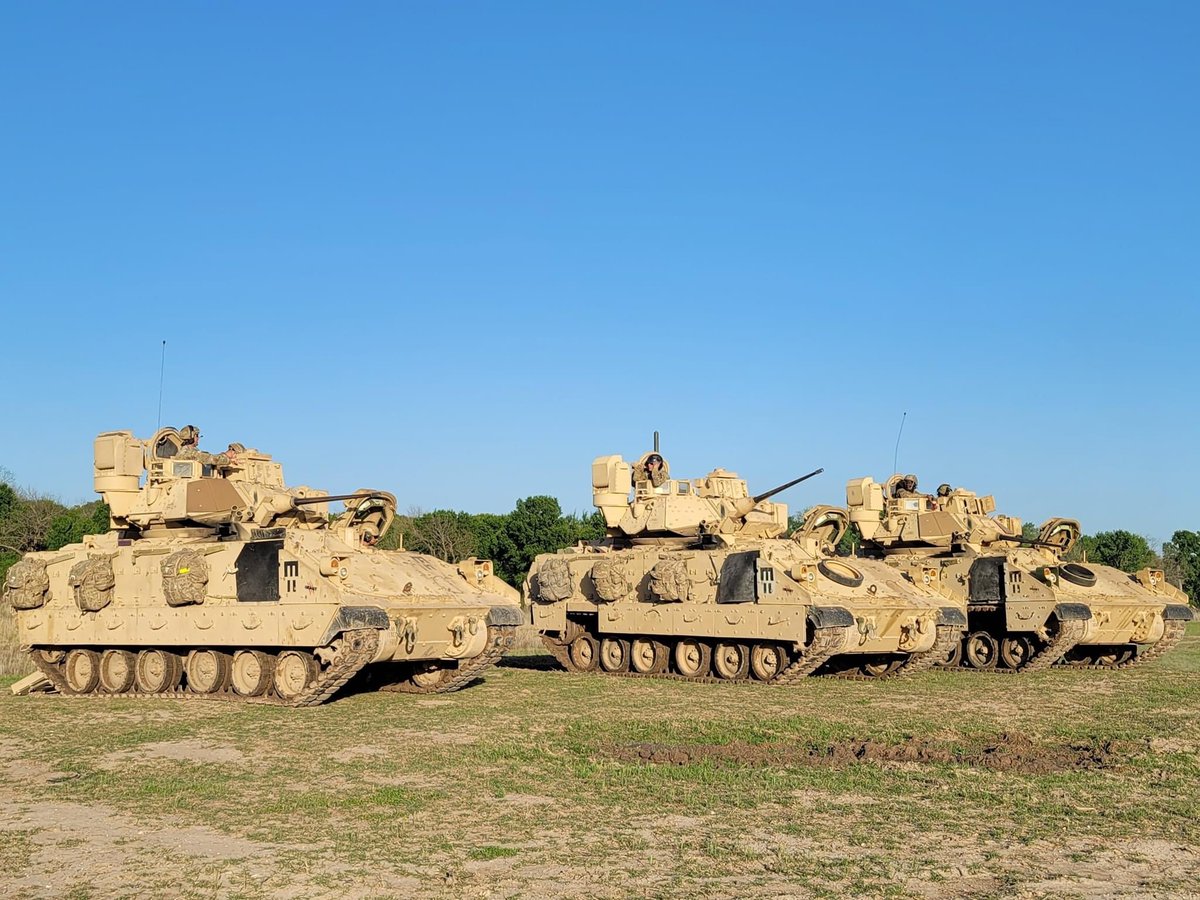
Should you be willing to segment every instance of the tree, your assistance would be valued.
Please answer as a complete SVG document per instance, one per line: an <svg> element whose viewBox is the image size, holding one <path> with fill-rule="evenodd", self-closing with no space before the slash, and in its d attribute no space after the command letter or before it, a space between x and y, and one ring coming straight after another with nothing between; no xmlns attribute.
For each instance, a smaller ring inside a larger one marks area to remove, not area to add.
<svg viewBox="0 0 1200 900"><path fill-rule="evenodd" d="M1188 594L1192 604L1200 604L1200 532L1179 530L1173 534L1171 539L1163 545L1163 557L1165 567L1178 577L1178 584Z"/></svg>
<svg viewBox="0 0 1200 900"><path fill-rule="evenodd" d="M493 561L500 567L501 577L511 584L519 584L524 578L535 556L569 546L575 542L574 537L575 529L564 519L558 499L542 495L517 500L515 509L508 516L504 531L506 538L501 549L503 556Z"/></svg>
<svg viewBox="0 0 1200 900"><path fill-rule="evenodd" d="M109 529L109 507L100 501L94 501L67 510L53 520L50 524L45 541L45 549L56 550L66 545L81 542L85 535L104 533Z"/></svg>
<svg viewBox="0 0 1200 900"><path fill-rule="evenodd" d="M1082 537L1080 541L1087 553L1087 559L1092 562L1117 568L1130 573L1135 572L1153 563L1155 555L1148 542L1144 537L1125 530L1115 530Z"/></svg>
<svg viewBox="0 0 1200 900"><path fill-rule="evenodd" d="M446 510L438 510L410 519L410 527L405 536L405 548L418 552L426 553L448 562L457 562L475 553L475 537L467 521L472 517L468 514Z"/></svg>

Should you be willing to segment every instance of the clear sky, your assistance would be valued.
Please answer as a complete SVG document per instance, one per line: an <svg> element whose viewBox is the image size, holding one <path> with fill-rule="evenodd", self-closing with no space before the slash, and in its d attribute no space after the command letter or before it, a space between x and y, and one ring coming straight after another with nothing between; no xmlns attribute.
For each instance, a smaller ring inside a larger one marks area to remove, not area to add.
<svg viewBox="0 0 1200 900"><path fill-rule="evenodd" d="M210 450L236 439L280 457L289 480L339 492L367 486L394 490L402 505L504 512L522 495L553 493L568 510L590 511L589 461L597 454L643 452L656 428L677 477L732 467L762 490L821 465L826 473L783 496L793 507L842 502L847 478L890 473L900 415L908 412L898 463L930 489L942 480L996 494L1000 510L1034 520L1068 514L1090 531L1126 527L1162 541L1177 528L1200 528L1197 395L1200 276L1200 6L1194 3L888 3L4 3L0 8L0 295L4 326L0 463L19 481L74 503L91 498L91 438L116 427L148 435L156 425L161 341L167 341L163 423L200 425Z"/></svg>

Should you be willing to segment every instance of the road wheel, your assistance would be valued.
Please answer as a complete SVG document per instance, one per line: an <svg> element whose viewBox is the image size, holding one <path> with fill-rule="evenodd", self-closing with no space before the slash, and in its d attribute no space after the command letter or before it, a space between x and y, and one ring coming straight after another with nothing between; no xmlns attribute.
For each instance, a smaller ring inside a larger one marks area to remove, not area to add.
<svg viewBox="0 0 1200 900"><path fill-rule="evenodd" d="M604 638L600 643L600 665L606 671L612 673L619 673L628 672L630 668L630 645L628 640L616 638Z"/></svg>
<svg viewBox="0 0 1200 900"><path fill-rule="evenodd" d="M417 687L424 689L432 689L436 687L446 680L451 670L434 665L425 669L414 672L411 677L412 683Z"/></svg>
<svg viewBox="0 0 1200 900"><path fill-rule="evenodd" d="M576 669L582 672L591 672L597 668L599 661L599 646L595 638L586 633L577 637L571 644L569 650L569 657Z"/></svg>
<svg viewBox="0 0 1200 900"><path fill-rule="evenodd" d="M229 684L232 661L228 653L207 649L198 649L190 652L186 660L185 669L188 691L199 694L210 694L223 691Z"/></svg>
<svg viewBox="0 0 1200 900"><path fill-rule="evenodd" d="M759 681L768 682L777 676L788 664L788 656L783 647L777 644L756 644L751 649L749 667L751 675Z"/></svg>
<svg viewBox="0 0 1200 900"><path fill-rule="evenodd" d="M721 643L716 646L713 656L713 670L721 678L727 680L740 680L746 678L749 668L750 649L746 644L734 643Z"/></svg>
<svg viewBox="0 0 1200 900"><path fill-rule="evenodd" d="M694 639L686 638L678 641L674 650L674 659L676 671L681 675L691 678L703 677L709 675L712 653L711 648L707 643Z"/></svg>
<svg viewBox="0 0 1200 900"><path fill-rule="evenodd" d="M65 666L65 677L68 685L74 693L85 694L92 692L99 685L100 669L100 656L96 651L84 649L74 649L67 654Z"/></svg>
<svg viewBox="0 0 1200 900"><path fill-rule="evenodd" d="M289 650L279 655L274 669L273 678L276 693L284 700L292 700L298 697L316 680L319 670L316 659L308 652Z"/></svg>
<svg viewBox="0 0 1200 900"><path fill-rule="evenodd" d="M260 696L266 693L272 681L274 659L271 655L264 652L252 650L240 650L233 656L231 679L233 690L241 696Z"/></svg>
<svg viewBox="0 0 1200 900"><path fill-rule="evenodd" d="M144 650L137 657L135 682L139 691L146 693L162 693L174 690L179 684L183 669L182 660L178 655L160 650Z"/></svg>
<svg viewBox="0 0 1200 900"><path fill-rule="evenodd" d="M964 640L960 638L953 646L947 654L944 660L937 663L937 667L954 668L961 666L963 659L963 648Z"/></svg>
<svg viewBox="0 0 1200 900"><path fill-rule="evenodd" d="M876 678L885 676L896 670L903 664L904 660L884 659L865 663L860 666L860 672L865 676L871 678Z"/></svg>
<svg viewBox="0 0 1200 900"><path fill-rule="evenodd" d="M652 639L642 638L632 640L630 658L631 666L634 671L643 674L657 674L663 672L667 666L669 655L669 650L666 644Z"/></svg>
<svg viewBox="0 0 1200 900"><path fill-rule="evenodd" d="M1025 635L1017 635L1004 637L1000 644L1000 659L1004 666L1010 669L1018 670L1027 663L1033 654L1033 646L1029 637Z"/></svg>
<svg viewBox="0 0 1200 900"><path fill-rule="evenodd" d="M999 656L999 650L997 641L992 635L985 631L977 631L968 636L965 643L964 654L966 662L970 667L982 670L990 670L996 667Z"/></svg>
<svg viewBox="0 0 1200 900"><path fill-rule="evenodd" d="M108 694L119 694L127 692L133 687L136 675L136 655L130 651L110 649L103 652L100 661L99 679L102 687Z"/></svg>

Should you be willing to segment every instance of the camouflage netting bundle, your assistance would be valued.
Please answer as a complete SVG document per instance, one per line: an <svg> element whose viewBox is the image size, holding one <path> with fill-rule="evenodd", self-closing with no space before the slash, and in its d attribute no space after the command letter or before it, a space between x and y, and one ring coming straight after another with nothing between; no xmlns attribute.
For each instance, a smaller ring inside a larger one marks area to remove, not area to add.
<svg viewBox="0 0 1200 900"><path fill-rule="evenodd" d="M607 602L615 602L625 599L629 594L632 588L632 584L623 567L618 561L610 559L603 559L595 564L591 572L591 576L597 598Z"/></svg>
<svg viewBox="0 0 1200 900"><path fill-rule="evenodd" d="M208 567L203 555L194 550L182 549L171 554L163 560L160 567L163 580L163 590L167 604L173 607L202 603L206 596L209 577Z"/></svg>
<svg viewBox="0 0 1200 900"><path fill-rule="evenodd" d="M44 561L36 559L23 559L10 566L5 579L5 595L16 610L26 610L39 608L45 604L49 587L49 579Z"/></svg>
<svg viewBox="0 0 1200 900"><path fill-rule="evenodd" d="M537 588L538 598L544 602L557 602L569 598L574 592L574 587L569 567L565 560L559 559L551 559L540 568L537 575Z"/></svg>
<svg viewBox="0 0 1200 900"><path fill-rule="evenodd" d="M653 568L651 572L651 590L662 601L682 602L689 599L691 583L688 573L687 562L681 559L662 559Z"/></svg>
<svg viewBox="0 0 1200 900"><path fill-rule="evenodd" d="M115 580L110 557L83 560L75 564L70 571L67 582L72 588L77 605L84 612L96 612L107 606L111 600L111 591L115 584Z"/></svg>

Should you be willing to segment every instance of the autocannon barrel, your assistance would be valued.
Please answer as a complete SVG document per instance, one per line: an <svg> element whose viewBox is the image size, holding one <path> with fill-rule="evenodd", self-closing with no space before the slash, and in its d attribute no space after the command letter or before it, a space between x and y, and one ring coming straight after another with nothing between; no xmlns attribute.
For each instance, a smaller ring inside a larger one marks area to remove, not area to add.
<svg viewBox="0 0 1200 900"><path fill-rule="evenodd" d="M824 472L823 467L779 486L761 494L751 497L756 505L761 502L786 490L806 480Z"/></svg>
<svg viewBox="0 0 1200 900"><path fill-rule="evenodd" d="M387 495L377 492L368 491L339 495L328 495L293 498L292 505L297 506L317 504L338 501L342 501L356 499L364 499L376 497L386 498Z"/></svg>

